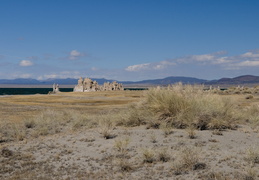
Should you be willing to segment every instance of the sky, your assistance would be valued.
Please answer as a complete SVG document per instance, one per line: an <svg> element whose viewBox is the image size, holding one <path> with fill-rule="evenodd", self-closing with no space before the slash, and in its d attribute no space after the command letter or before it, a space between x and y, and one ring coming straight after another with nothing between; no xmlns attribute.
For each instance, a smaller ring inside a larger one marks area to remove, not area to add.
<svg viewBox="0 0 259 180"><path fill-rule="evenodd" d="M77 78L81 77L102 78L124 81L134 81L164 78L170 76L178 76L193 77L210 80L226 77L234 77L242 75L259 75L259 0L254 0L0 0L0 79L31 78L42 80L50 78Z"/></svg>

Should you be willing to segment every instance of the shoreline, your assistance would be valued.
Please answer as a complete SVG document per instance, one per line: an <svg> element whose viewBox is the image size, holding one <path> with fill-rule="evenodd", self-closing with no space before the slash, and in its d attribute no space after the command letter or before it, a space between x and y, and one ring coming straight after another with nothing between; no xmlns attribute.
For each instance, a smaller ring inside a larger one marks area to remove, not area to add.
<svg viewBox="0 0 259 180"><path fill-rule="evenodd" d="M53 88L53 85L39 85L23 84L0 84L0 88ZM59 88L74 88L74 85L60 85L61 87Z"/></svg>

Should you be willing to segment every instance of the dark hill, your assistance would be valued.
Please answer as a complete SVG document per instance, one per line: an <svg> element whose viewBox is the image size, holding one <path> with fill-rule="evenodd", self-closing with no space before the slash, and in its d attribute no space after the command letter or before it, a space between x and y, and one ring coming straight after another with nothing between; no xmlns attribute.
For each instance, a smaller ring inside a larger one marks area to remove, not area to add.
<svg viewBox="0 0 259 180"><path fill-rule="evenodd" d="M30 85L28 84L32 85L37 84L41 84L41 82L35 79L27 78L29 79L23 78L19 78L15 79L0 79L0 84L23 84L28 85L26 84Z"/></svg>
<svg viewBox="0 0 259 180"><path fill-rule="evenodd" d="M247 75L242 75L244 76L240 76L233 78L223 78L218 80L210 81L207 83L205 84L252 84L259 83L259 76Z"/></svg>
<svg viewBox="0 0 259 180"><path fill-rule="evenodd" d="M147 86L152 85L164 85L173 84L178 82L182 82L184 84L197 84L218 85L222 85L220 84L229 85L254 84L259 82L259 76L247 75L243 75L245 76L240 76L233 78L222 78L218 80L209 81L207 80L190 77L176 77L174 76L168 77L161 79L145 80L141 81L117 81L126 85L136 85L140 86L143 85ZM19 78L17 79L0 79L0 84L25 85L51 85L55 83L61 85L76 85L78 81L78 79L71 78L63 79L54 79L40 80L32 79L28 78L28 79ZM115 81L102 78L98 79L99 78L92 78L92 80L97 80L98 84L102 84L105 82L110 82Z"/></svg>
<svg viewBox="0 0 259 180"><path fill-rule="evenodd" d="M147 80L146 80L134 82L121 82L124 84L137 84L154 85L165 85L172 84L176 83L181 82L185 84L201 84L207 82L207 80L194 78L190 77L176 77L172 76L170 77L165 78L161 79Z"/></svg>

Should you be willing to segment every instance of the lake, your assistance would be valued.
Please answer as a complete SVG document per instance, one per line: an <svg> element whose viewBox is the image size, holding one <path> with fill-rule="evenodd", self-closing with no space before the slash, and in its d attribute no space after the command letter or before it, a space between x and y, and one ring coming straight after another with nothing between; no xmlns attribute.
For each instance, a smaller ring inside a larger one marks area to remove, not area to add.
<svg viewBox="0 0 259 180"><path fill-rule="evenodd" d="M0 88L0 95L20 95L37 94L48 94L48 92L53 90L53 88ZM63 92L72 92L73 90L73 88L60 88L60 91Z"/></svg>
<svg viewBox="0 0 259 180"><path fill-rule="evenodd" d="M38 94L47 94L54 89L52 88L0 88L0 95L21 95ZM72 92L73 90L73 88L59 88L61 92ZM149 88L123 88L126 90L146 90Z"/></svg>

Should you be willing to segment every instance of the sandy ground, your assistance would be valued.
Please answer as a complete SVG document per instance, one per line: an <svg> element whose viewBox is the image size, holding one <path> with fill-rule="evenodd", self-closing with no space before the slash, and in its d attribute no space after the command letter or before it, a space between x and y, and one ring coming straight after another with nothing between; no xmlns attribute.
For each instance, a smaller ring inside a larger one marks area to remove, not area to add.
<svg viewBox="0 0 259 180"><path fill-rule="evenodd" d="M21 179L35 180L68 179L90 179L127 179L131 180L156 179L197 180L195 179L208 180L254 180L259 179L259 129L252 129L250 124L249 126L241 125L235 130L215 131L211 130L199 131L197 130L193 131L194 138L189 137L191 131L187 129L173 129L171 134L165 135L165 129L147 129L146 126L130 127L115 127L111 132L110 139L105 139L100 128L70 130L64 129L58 134L43 136L26 138L22 141L5 141L0 139L0 180ZM112 92L102 92L82 94L83 93L63 93L49 96L45 95L16 96L9 96L0 98L0 118L2 123L7 119L11 122L20 122L35 115L40 112L46 109L61 110L77 110L75 111L97 114L105 110L127 108L128 104L139 101L143 96L143 92ZM254 103L258 103L259 97L247 100L242 96L236 95L239 101L240 107L245 107Z"/></svg>
<svg viewBox="0 0 259 180"><path fill-rule="evenodd" d="M11 142L6 144L2 149L0 160L1 165L0 172L0 179L184 179L249 179L250 175L254 179L259 179L259 163L251 164L247 158L249 157L248 150L259 147L259 133L246 126L241 126L236 130L221 131L222 135L217 135L211 131L195 131L195 139L190 139L186 130L173 129L173 133L166 137L161 129L147 129L143 126L140 127L128 128L118 127L112 131L113 137L110 139L106 139L100 134L99 129L93 129L75 132L71 132L17 142ZM196 166L189 169L179 168L179 163L182 163L184 158L183 151L189 148L193 153L190 158L197 159ZM154 154L152 162L147 162L143 152L148 151ZM159 159L159 152L163 151L167 159ZM115 146L120 142L129 142L122 146Z"/></svg>

